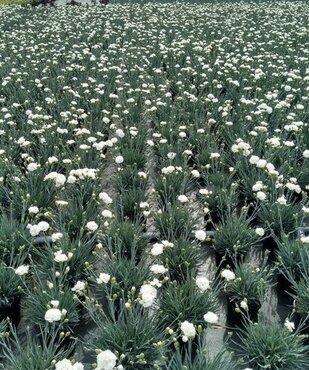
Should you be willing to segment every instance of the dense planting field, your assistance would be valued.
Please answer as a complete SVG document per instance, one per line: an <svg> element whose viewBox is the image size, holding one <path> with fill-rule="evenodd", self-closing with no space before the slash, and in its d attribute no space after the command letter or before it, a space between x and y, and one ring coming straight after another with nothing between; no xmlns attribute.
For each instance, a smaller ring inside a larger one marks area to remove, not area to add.
<svg viewBox="0 0 309 370"><path fill-rule="evenodd" d="M308 233L309 201L309 3L296 1L286 2L277 1L257 4L239 3L198 4L183 3L50 8L0 7L0 360L5 370L159 370L241 370L309 370L309 238Z"/></svg>

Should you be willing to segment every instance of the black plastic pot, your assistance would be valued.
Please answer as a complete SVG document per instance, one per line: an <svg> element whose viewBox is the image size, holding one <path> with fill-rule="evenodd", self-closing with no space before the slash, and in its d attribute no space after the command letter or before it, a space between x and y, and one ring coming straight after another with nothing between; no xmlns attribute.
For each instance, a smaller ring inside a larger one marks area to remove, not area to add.
<svg viewBox="0 0 309 370"><path fill-rule="evenodd" d="M276 252L278 248L277 244L275 240L271 235L263 240L263 248L264 250L268 250L270 251L269 255L269 259L272 261L276 260L277 254Z"/></svg>
<svg viewBox="0 0 309 370"><path fill-rule="evenodd" d="M17 326L19 323L21 318L20 307L20 298L17 298L11 305L2 307L0 309L0 321L5 320L3 319L9 318L14 326Z"/></svg>
<svg viewBox="0 0 309 370"><path fill-rule="evenodd" d="M277 283L278 299L279 303L284 303L284 305L288 305L292 306L293 304L293 298L290 294L295 293L295 289L294 291L293 286L291 283L284 275L279 273L277 276Z"/></svg>
<svg viewBox="0 0 309 370"><path fill-rule="evenodd" d="M258 318L259 309L261 308L261 304L257 302L249 302L248 305L248 312L245 311L241 309L242 313L240 312L236 312L235 309L235 302L230 301L228 300L227 318L227 322L229 326L243 327L247 320L246 318L247 316L249 320L253 322L257 322Z"/></svg>

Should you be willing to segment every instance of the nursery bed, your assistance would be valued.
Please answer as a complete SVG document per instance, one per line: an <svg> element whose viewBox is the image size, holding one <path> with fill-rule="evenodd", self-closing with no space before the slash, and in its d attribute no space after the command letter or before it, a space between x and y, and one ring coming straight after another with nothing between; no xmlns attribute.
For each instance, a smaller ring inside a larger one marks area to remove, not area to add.
<svg viewBox="0 0 309 370"><path fill-rule="evenodd" d="M7 370L206 370L309 369L308 335L309 289L308 217L309 213L309 110L308 27L309 7L306 1L220 2L202 3L132 3L85 7L0 7L0 350L2 367Z"/></svg>

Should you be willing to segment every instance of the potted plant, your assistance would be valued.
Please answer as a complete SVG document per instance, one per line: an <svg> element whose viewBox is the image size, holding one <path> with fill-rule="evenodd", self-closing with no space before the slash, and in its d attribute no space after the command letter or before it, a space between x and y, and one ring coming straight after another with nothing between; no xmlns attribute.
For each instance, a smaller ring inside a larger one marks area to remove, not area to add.
<svg viewBox="0 0 309 370"><path fill-rule="evenodd" d="M292 327L283 326L278 323L260 322L258 323L247 323L243 329L240 329L237 338L233 342L237 349L237 352L244 365L254 370L266 369L287 370L303 370L307 368L308 362L308 346L304 344L303 339L298 330L293 332Z"/></svg>
<svg viewBox="0 0 309 370"><path fill-rule="evenodd" d="M228 312L227 314L229 323L240 326L244 324L244 318L248 319L253 322L257 322L259 309L260 309L264 299L266 291L271 285L271 278L272 270L264 265L259 268L253 268L249 263L242 263L237 265L235 271L233 279L225 279L224 291L225 291L228 297ZM222 272L222 276L224 276L224 272Z"/></svg>

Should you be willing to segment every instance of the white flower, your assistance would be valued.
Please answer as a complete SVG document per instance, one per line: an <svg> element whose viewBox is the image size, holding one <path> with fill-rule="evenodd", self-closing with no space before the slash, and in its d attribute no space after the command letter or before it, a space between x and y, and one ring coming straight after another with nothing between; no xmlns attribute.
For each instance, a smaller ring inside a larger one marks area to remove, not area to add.
<svg viewBox="0 0 309 370"><path fill-rule="evenodd" d="M41 233L41 228L37 225L30 225L29 231L31 235L31 236L35 236L39 235L40 231Z"/></svg>
<svg viewBox="0 0 309 370"><path fill-rule="evenodd" d="M32 172L38 169L39 168L39 164L33 162L29 164L28 163L27 170L30 172Z"/></svg>
<svg viewBox="0 0 309 370"><path fill-rule="evenodd" d="M93 232L97 230L98 229L98 225L97 223L93 221L89 221L88 223L87 221L86 227L89 231L93 231Z"/></svg>
<svg viewBox="0 0 309 370"><path fill-rule="evenodd" d="M309 214L309 207L307 207L303 206L302 209L302 210L305 214Z"/></svg>
<svg viewBox="0 0 309 370"><path fill-rule="evenodd" d="M84 367L82 363L78 362L76 362L73 366L72 364L71 370L84 370Z"/></svg>
<svg viewBox="0 0 309 370"><path fill-rule="evenodd" d="M64 262L68 261L69 258L68 257L66 254L62 253L62 250L59 251L55 252L54 253L54 261L59 262Z"/></svg>
<svg viewBox="0 0 309 370"><path fill-rule="evenodd" d="M197 230L195 233L195 238L201 241L205 241L207 236L206 232L202 230Z"/></svg>
<svg viewBox="0 0 309 370"><path fill-rule="evenodd" d="M111 197L105 192L101 192L99 195L99 199L103 201L106 204L111 204L113 201Z"/></svg>
<svg viewBox="0 0 309 370"><path fill-rule="evenodd" d="M117 358L115 354L109 350L107 350L100 352L97 356L97 366L95 370L113 370L116 365Z"/></svg>
<svg viewBox="0 0 309 370"><path fill-rule="evenodd" d="M212 324L217 323L219 318L218 319L218 315L212 312L208 311L203 317L204 317L204 320L208 323Z"/></svg>
<svg viewBox="0 0 309 370"><path fill-rule="evenodd" d="M221 277L223 277L226 281L230 281L235 279L236 277L234 272L228 269L226 269L221 272Z"/></svg>
<svg viewBox="0 0 309 370"><path fill-rule="evenodd" d="M55 201L55 204L59 206L64 206L70 204L66 201L60 200L56 200L58 201Z"/></svg>
<svg viewBox="0 0 309 370"><path fill-rule="evenodd" d="M142 306L146 308L147 308L151 306L157 295L157 290L152 285L148 284L145 284L141 286L140 293L141 297L140 304L144 305Z"/></svg>
<svg viewBox="0 0 309 370"><path fill-rule="evenodd" d="M77 281L73 288L71 288L72 291L80 294L81 293L85 290L86 285L85 283L81 281Z"/></svg>
<svg viewBox="0 0 309 370"><path fill-rule="evenodd" d="M188 200L187 196L183 195L179 195L178 198L178 200L182 203L188 202Z"/></svg>
<svg viewBox="0 0 309 370"><path fill-rule="evenodd" d="M116 136L117 136L121 138L123 138L125 135L124 131L121 129L117 129L115 132Z"/></svg>
<svg viewBox="0 0 309 370"><path fill-rule="evenodd" d="M62 359L64 360L58 361L55 365L55 370L84 370L84 367L82 363L78 362L76 362L73 366L71 361L67 359Z"/></svg>
<svg viewBox="0 0 309 370"><path fill-rule="evenodd" d="M22 265L20 266L14 270L17 275L22 276L28 273L29 271L29 265Z"/></svg>
<svg viewBox="0 0 309 370"><path fill-rule="evenodd" d="M169 166L167 167L163 167L161 170L162 174L170 174L174 172L176 168L173 166Z"/></svg>
<svg viewBox="0 0 309 370"><path fill-rule="evenodd" d="M169 248L174 246L174 244L166 240L162 240L162 243L164 247Z"/></svg>
<svg viewBox="0 0 309 370"><path fill-rule="evenodd" d="M200 175L199 171L195 170L192 170L191 173L194 178L199 178L200 176Z"/></svg>
<svg viewBox="0 0 309 370"><path fill-rule="evenodd" d="M243 310L248 311L248 305L246 300L242 300L240 303L240 306Z"/></svg>
<svg viewBox="0 0 309 370"><path fill-rule="evenodd" d="M284 325L290 332L293 332L294 328L295 330L295 326L294 322L292 322L287 319L286 318Z"/></svg>
<svg viewBox="0 0 309 370"><path fill-rule="evenodd" d="M139 177L140 176L142 178L146 179L147 177L147 173L141 171L137 173Z"/></svg>
<svg viewBox="0 0 309 370"><path fill-rule="evenodd" d="M30 214L37 214L39 212L39 208L35 206L32 206L28 208L29 215Z"/></svg>
<svg viewBox="0 0 309 370"><path fill-rule="evenodd" d="M61 233L53 233L51 236L52 241L54 242L61 239L63 236L63 234Z"/></svg>
<svg viewBox="0 0 309 370"><path fill-rule="evenodd" d="M308 149L303 152L303 157L307 159L308 157L309 159L309 150Z"/></svg>
<svg viewBox="0 0 309 370"><path fill-rule="evenodd" d="M182 337L182 341L184 342L188 342L188 337L184 335Z"/></svg>
<svg viewBox="0 0 309 370"><path fill-rule="evenodd" d="M69 177L68 175L67 183L70 184L74 184L77 180L75 176L71 175Z"/></svg>
<svg viewBox="0 0 309 370"><path fill-rule="evenodd" d="M259 236L262 236L260 237L264 236L265 232L266 231L262 228L259 228L259 227L255 229L255 233Z"/></svg>
<svg viewBox="0 0 309 370"><path fill-rule="evenodd" d="M282 205L286 205L287 203L287 201L284 195L283 195L277 199L277 203L281 204Z"/></svg>
<svg viewBox="0 0 309 370"><path fill-rule="evenodd" d="M188 338L194 338L196 334L196 330L193 324L187 321L185 321L181 323L180 328L183 333L184 336Z"/></svg>
<svg viewBox="0 0 309 370"><path fill-rule="evenodd" d="M64 185L66 181L66 177L62 174L60 174L56 172L52 172L50 173L44 177L44 181L49 180L53 180L55 183L56 187L60 187Z"/></svg>
<svg viewBox="0 0 309 370"><path fill-rule="evenodd" d="M260 159L258 156L252 155L249 160L250 163L253 164L257 164Z"/></svg>
<svg viewBox="0 0 309 370"><path fill-rule="evenodd" d="M205 277L197 277L196 280L196 284L198 288L202 291L205 291L210 288L210 284L209 280Z"/></svg>
<svg viewBox="0 0 309 370"><path fill-rule="evenodd" d="M71 361L67 359L62 359L64 360L58 361L55 365L55 370L70 370L72 369L72 365Z"/></svg>
<svg viewBox="0 0 309 370"><path fill-rule="evenodd" d="M118 156L115 158L115 162L118 164L120 164L124 162L124 160L123 156Z"/></svg>
<svg viewBox="0 0 309 370"><path fill-rule="evenodd" d="M259 200L264 201L266 198L266 193L262 191L258 191L256 195Z"/></svg>
<svg viewBox="0 0 309 370"><path fill-rule="evenodd" d="M309 236L304 236L300 238L301 242L302 242L306 244L308 244L309 242Z"/></svg>
<svg viewBox="0 0 309 370"><path fill-rule="evenodd" d="M167 270L163 265L155 264L150 267L150 271L151 271L156 274L164 274Z"/></svg>
<svg viewBox="0 0 309 370"><path fill-rule="evenodd" d="M257 163L256 164L257 167L259 168L263 168L267 165L267 161L263 159L259 159Z"/></svg>
<svg viewBox="0 0 309 370"><path fill-rule="evenodd" d="M50 323L56 322L61 320L62 316L63 316L63 312L61 311L57 308L50 308L52 309L48 309L45 314L45 320L49 322Z"/></svg>
<svg viewBox="0 0 309 370"><path fill-rule="evenodd" d="M58 300L54 300L50 301L50 302L53 307L54 308L58 308L60 303L60 301Z"/></svg>
<svg viewBox="0 0 309 370"><path fill-rule="evenodd" d="M107 284L109 281L111 277L109 274L105 273L100 273L98 278L96 280L98 284L102 284L103 283Z"/></svg>
<svg viewBox="0 0 309 370"><path fill-rule="evenodd" d="M159 243L155 243L152 248L150 252L153 256L157 256L163 253L163 244Z"/></svg>
<svg viewBox="0 0 309 370"><path fill-rule="evenodd" d="M43 221L39 222L37 226L39 227L41 231L45 231L44 232L48 230L50 226L49 225L47 222Z"/></svg>
<svg viewBox="0 0 309 370"><path fill-rule="evenodd" d="M261 181L257 181L256 184L253 185L252 190L256 192L262 190L264 187L263 183Z"/></svg>
<svg viewBox="0 0 309 370"><path fill-rule="evenodd" d="M112 212L108 210L103 210L101 214L103 217L108 218L112 218L113 216Z"/></svg>
<svg viewBox="0 0 309 370"><path fill-rule="evenodd" d="M220 156L220 154L218 153L210 153L210 158L219 158Z"/></svg>

